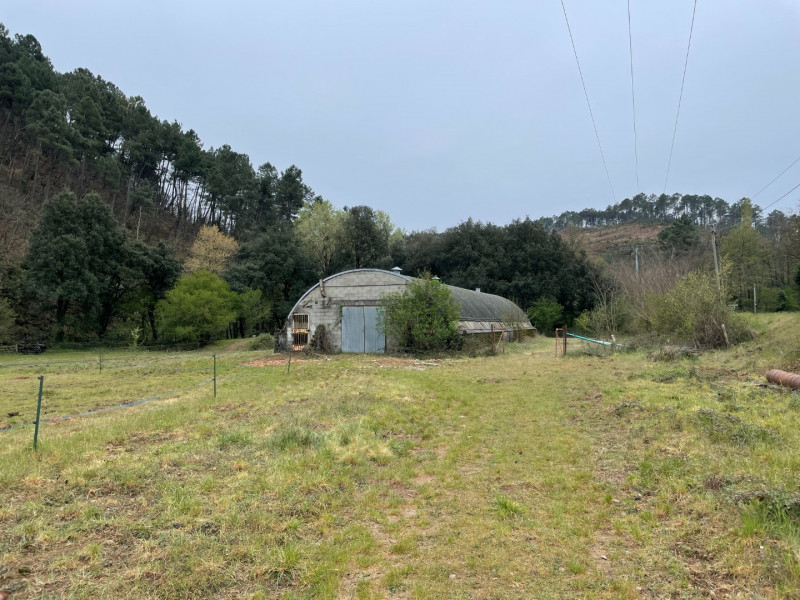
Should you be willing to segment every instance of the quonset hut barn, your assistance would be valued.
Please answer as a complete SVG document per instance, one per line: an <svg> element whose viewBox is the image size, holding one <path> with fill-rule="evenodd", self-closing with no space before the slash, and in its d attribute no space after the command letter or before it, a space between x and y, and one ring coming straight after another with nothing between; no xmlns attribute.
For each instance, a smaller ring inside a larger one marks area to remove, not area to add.
<svg viewBox="0 0 800 600"><path fill-rule="evenodd" d="M285 326L276 339L276 351L300 350L308 346L319 325L325 326L329 346L332 351L363 353L383 353L386 347L386 338L379 328L378 313L382 296L403 290L413 278L401 274L398 269L394 271L375 269L357 269L339 273L322 280L306 292L297 302L288 316ZM498 296L447 285L460 308L459 330L467 334L489 334L494 330L504 330L508 340L515 331L534 329L527 316L514 302Z"/></svg>

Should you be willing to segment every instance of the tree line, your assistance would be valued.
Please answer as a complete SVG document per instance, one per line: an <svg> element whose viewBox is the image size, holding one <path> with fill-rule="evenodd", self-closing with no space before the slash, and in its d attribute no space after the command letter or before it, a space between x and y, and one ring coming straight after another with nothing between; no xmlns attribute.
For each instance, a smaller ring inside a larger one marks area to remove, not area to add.
<svg viewBox="0 0 800 600"><path fill-rule="evenodd" d="M745 307L754 282L773 291L773 305L791 309L796 303L792 289L800 260L800 224L797 216L774 211L762 219L760 209L745 198L732 204L706 196L642 194L601 211L590 209L537 220L520 219L504 226L468 220L446 230L405 232L396 227L388 214L365 205L339 208L307 186L297 165L280 171L269 162L255 168L248 157L227 145L206 149L194 131L152 116L141 96L127 97L113 84L81 68L65 74L56 72L33 35L12 35L0 24L0 344L19 340L56 341L136 340L147 341L208 340L221 335L237 337L278 330L295 301L317 280L345 269L401 267L407 275L429 272L449 284L501 295L524 307L549 306L554 318L570 324L598 307L612 283L619 289L626 276L620 260L590 260L581 248L558 233L566 227L584 228L646 220L667 224L656 245L642 250L641 269L650 273L659 263L709 268L709 224L716 223L722 239L721 253L736 283L733 299Z"/></svg>
<svg viewBox="0 0 800 600"><path fill-rule="evenodd" d="M707 227L716 224L723 228L734 226L740 222L742 206L746 198L730 203L721 198L705 195L683 194L648 194L640 193L632 198L626 198L619 202L602 209L587 208L579 211L567 211L552 217L543 217L537 220L547 230L560 230L569 227L587 228L618 225L630 223L658 223L667 225L677 219L684 218L697 225ZM751 203L753 223L758 229L768 225L763 216L761 208Z"/></svg>

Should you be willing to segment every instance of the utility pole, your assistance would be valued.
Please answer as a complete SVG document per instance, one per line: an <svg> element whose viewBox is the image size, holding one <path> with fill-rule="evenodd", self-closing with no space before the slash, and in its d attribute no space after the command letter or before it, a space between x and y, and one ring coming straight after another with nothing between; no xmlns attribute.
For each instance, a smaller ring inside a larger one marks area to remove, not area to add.
<svg viewBox="0 0 800 600"><path fill-rule="evenodd" d="M718 258L717 252L716 229L716 223L712 227L712 246L716 276L718 285L718 289L721 289L721 285L720 278Z"/></svg>

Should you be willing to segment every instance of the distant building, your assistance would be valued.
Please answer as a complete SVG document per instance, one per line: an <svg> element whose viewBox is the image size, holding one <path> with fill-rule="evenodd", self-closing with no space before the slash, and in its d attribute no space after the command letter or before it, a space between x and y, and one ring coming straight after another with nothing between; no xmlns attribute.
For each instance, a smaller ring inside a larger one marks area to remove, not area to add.
<svg viewBox="0 0 800 600"><path fill-rule="evenodd" d="M295 305L288 316L285 326L276 339L276 351L288 351L292 346L298 351L309 344L318 326L325 325L331 351L360 353L383 353L386 347L386 338L378 328L380 303L385 295L401 291L414 279L398 272L375 269L357 269L339 273L322 280L307 291ZM507 340L517 331L534 329L524 311L511 301L501 297L447 285L460 307L459 330L467 334L488 334L502 330Z"/></svg>

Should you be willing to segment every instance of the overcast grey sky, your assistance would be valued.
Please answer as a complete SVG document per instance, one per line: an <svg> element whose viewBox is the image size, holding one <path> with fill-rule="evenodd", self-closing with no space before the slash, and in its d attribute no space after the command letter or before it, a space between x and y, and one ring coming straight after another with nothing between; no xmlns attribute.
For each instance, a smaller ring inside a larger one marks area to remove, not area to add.
<svg viewBox="0 0 800 600"><path fill-rule="evenodd" d="M694 0L631 0L640 190L636 186L626 0L564 0L615 192L612 198L591 124L559 0L529 1L354 0L206 1L6 0L0 18L12 33L33 34L61 73L82 66L116 84L126 95L141 95L154 115L196 130L207 148L227 144L249 156L255 168L268 160L281 169L296 163L310 187L339 207L364 204L387 211L397 225L407 230L450 227L468 218L502 224L527 215L533 218L589 207L600 208L640 192L663 192ZM667 192L709 194L731 201L753 195L800 154L800 0L699 0L677 136ZM755 200L764 207L800 181L800 163ZM788 213L798 207L798 193L773 206Z"/></svg>

